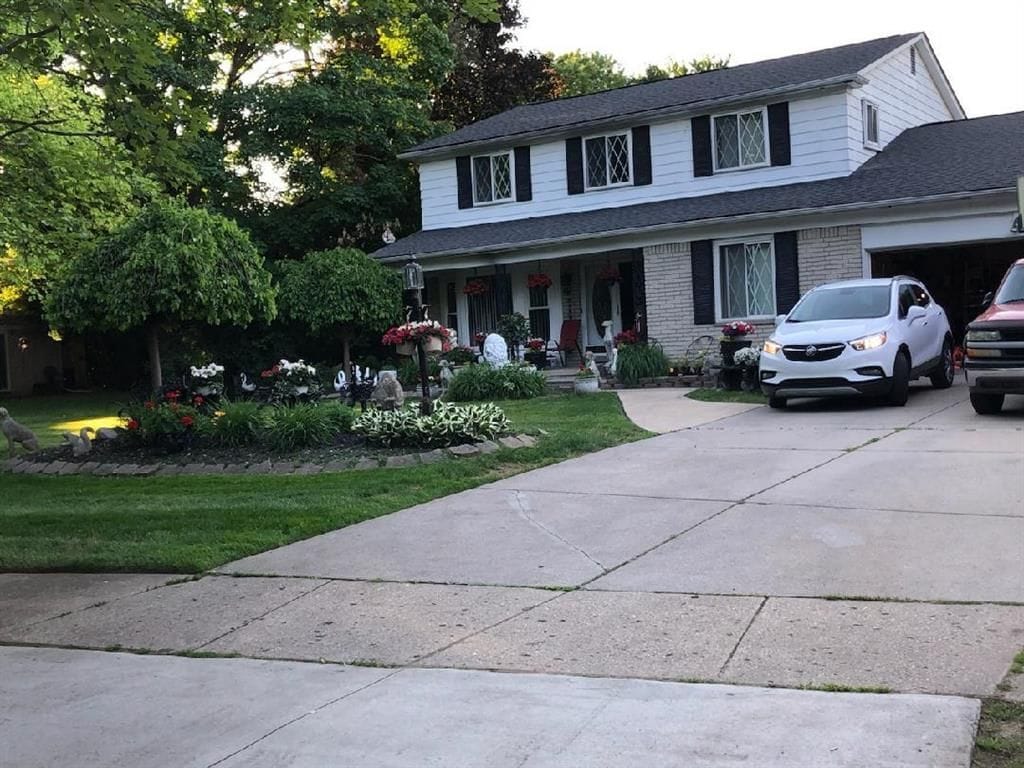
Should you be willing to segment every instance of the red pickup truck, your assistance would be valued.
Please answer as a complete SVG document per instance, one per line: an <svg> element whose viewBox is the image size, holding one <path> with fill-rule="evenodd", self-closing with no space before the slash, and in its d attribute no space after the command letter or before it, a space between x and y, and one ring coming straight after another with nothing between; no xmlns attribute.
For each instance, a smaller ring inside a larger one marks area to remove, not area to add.
<svg viewBox="0 0 1024 768"><path fill-rule="evenodd" d="M967 327L965 366L969 383L971 404L978 414L992 414L1000 412L1006 394L1024 394L1024 257L1010 266L988 308Z"/></svg>

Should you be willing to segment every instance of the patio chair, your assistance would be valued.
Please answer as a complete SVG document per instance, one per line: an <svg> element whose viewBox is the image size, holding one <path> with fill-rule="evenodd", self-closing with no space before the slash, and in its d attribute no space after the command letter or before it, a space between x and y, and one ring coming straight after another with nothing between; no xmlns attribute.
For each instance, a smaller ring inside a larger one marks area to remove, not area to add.
<svg viewBox="0 0 1024 768"><path fill-rule="evenodd" d="M581 322L578 318L574 320L565 320L562 324L558 343L555 349L559 354L562 366L564 367L566 360L566 354L574 350L578 352L582 359L582 350L579 344L579 338L581 327Z"/></svg>

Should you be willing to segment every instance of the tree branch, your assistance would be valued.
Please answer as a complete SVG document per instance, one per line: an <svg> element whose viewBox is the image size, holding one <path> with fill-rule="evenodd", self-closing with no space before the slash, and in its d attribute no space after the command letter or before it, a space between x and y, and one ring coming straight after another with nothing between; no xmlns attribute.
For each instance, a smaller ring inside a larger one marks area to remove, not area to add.
<svg viewBox="0 0 1024 768"><path fill-rule="evenodd" d="M0 56L6 55L19 46L33 40L48 36L59 30L59 25L53 24L33 32L28 32L24 34L15 36L0 44Z"/></svg>

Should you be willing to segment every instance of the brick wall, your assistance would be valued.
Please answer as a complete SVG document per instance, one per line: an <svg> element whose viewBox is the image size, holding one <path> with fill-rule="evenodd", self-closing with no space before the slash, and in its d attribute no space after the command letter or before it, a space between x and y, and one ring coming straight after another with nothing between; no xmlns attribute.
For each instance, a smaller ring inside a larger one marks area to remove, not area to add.
<svg viewBox="0 0 1024 768"><path fill-rule="evenodd" d="M683 357L692 341L702 335L720 336L720 325L693 325L693 302L689 243L671 243L644 248L648 333L651 338L661 343L669 357L675 359ZM855 226L802 229L798 235L798 258L801 294L823 282L862 277L862 258L860 228ZM774 322L758 323L754 338L755 346L768 337L774 327Z"/></svg>
<svg viewBox="0 0 1024 768"><path fill-rule="evenodd" d="M581 305L581 291L579 269L575 262L569 260L562 262L561 273L562 313L563 321L569 319L580 319L582 310Z"/></svg>
<svg viewBox="0 0 1024 768"><path fill-rule="evenodd" d="M800 277L800 289L803 293L820 284L837 280L863 277L863 267L860 226L844 226L800 230L798 234L798 261Z"/></svg>

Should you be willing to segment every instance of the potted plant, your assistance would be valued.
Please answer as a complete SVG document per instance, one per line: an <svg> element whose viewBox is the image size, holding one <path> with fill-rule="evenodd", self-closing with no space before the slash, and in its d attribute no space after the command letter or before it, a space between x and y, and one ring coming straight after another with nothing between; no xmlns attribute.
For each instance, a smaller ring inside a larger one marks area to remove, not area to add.
<svg viewBox="0 0 1024 768"><path fill-rule="evenodd" d="M215 363L199 367L195 366L190 366L191 385L195 393L203 397L218 396L222 394L224 385L224 367Z"/></svg>
<svg viewBox="0 0 1024 768"><path fill-rule="evenodd" d="M320 384L315 367L306 363L301 359L295 362L291 362L286 359L281 359L274 366L262 372L261 377L272 384L274 396L278 398L295 398L319 394Z"/></svg>
<svg viewBox="0 0 1024 768"><path fill-rule="evenodd" d="M430 320L408 322L390 329L382 338L382 343L386 345L395 345L397 353L401 355L412 355L415 350L415 346L418 341L422 341L426 352L436 352L447 351L450 347L451 331L436 321Z"/></svg>
<svg viewBox="0 0 1024 768"><path fill-rule="evenodd" d="M614 336L614 343L616 347L624 345L635 344L639 343L641 340L638 333L632 329L627 329Z"/></svg>
<svg viewBox="0 0 1024 768"><path fill-rule="evenodd" d="M737 350L734 354L734 361L736 365L741 367L742 372L741 383L742 389L746 391L752 391L757 387L758 383L757 375L760 355L760 351L752 347L745 347Z"/></svg>
<svg viewBox="0 0 1024 768"><path fill-rule="evenodd" d="M528 319L520 313L516 312L511 314L500 316L498 323L498 331L505 340L509 348L511 359L517 360L519 356L519 348L530 336L530 327Z"/></svg>
<svg viewBox="0 0 1024 768"><path fill-rule="evenodd" d="M474 334L474 340L477 345L480 352L482 354L487 335L488 334L482 331L479 331Z"/></svg>
<svg viewBox="0 0 1024 768"><path fill-rule="evenodd" d="M576 375L574 385L574 390L576 394L591 394L599 391L599 380L595 372L589 368L582 366Z"/></svg>
<svg viewBox="0 0 1024 768"><path fill-rule="evenodd" d="M547 351L546 353L547 342L539 338L532 338L526 341L526 346L527 350L524 356L525 360L529 362L539 369L547 368L548 364Z"/></svg>
<svg viewBox="0 0 1024 768"><path fill-rule="evenodd" d="M756 331L756 327L750 323L743 321L733 321L724 325L721 330L723 338L720 343L723 365L728 366L735 366L734 355L737 350L750 347L751 341L744 338Z"/></svg>

